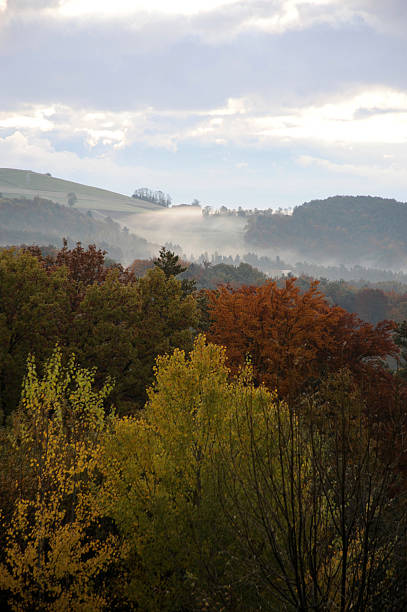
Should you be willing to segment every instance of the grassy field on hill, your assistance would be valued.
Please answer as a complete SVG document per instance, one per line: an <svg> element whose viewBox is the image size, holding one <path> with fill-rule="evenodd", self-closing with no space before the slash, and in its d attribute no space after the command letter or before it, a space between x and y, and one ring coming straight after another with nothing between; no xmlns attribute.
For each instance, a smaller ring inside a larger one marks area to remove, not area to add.
<svg viewBox="0 0 407 612"><path fill-rule="evenodd" d="M0 168L0 193L5 197L11 198L22 197L32 199L37 196L67 206L69 194L75 194L76 198L74 208L82 210L98 210L110 213L133 213L160 210L161 207L146 201L132 198L127 196L106 190L52 177L47 174L38 173L27 170Z"/></svg>

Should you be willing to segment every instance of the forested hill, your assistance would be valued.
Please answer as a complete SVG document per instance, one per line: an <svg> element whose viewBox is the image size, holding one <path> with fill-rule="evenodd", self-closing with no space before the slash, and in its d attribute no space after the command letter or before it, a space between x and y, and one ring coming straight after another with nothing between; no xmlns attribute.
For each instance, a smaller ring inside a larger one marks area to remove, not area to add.
<svg viewBox="0 0 407 612"><path fill-rule="evenodd" d="M249 217L246 235L246 240L249 245L257 247L289 250L309 259L317 259L321 262L362 263L370 266L400 268L407 264L407 204L391 199L367 196L336 196L321 200L313 200L295 208L292 215L275 214L266 216L260 213Z"/></svg>
<svg viewBox="0 0 407 612"><path fill-rule="evenodd" d="M106 250L110 257L123 262L130 261L136 257L145 257L153 254L156 249L142 237L132 234L108 217L103 220L94 219L91 212L85 213L38 197L31 200L23 198L8 198L0 197L0 245L4 246L16 244L49 244L60 245L64 236L71 243L79 241L86 245L92 243Z"/></svg>

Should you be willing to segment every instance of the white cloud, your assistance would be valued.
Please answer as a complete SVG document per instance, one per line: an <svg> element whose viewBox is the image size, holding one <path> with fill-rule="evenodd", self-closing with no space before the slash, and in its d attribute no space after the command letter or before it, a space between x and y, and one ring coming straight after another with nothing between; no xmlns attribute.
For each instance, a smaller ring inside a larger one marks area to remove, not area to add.
<svg viewBox="0 0 407 612"><path fill-rule="evenodd" d="M242 103L239 112L231 113L220 110L212 111L211 115L217 114L216 120L211 117L204 118L181 137L186 138L209 141L219 138L225 141L243 144L263 144L280 142L325 143L351 144L356 143L407 143L407 93L383 88L382 89L368 90L336 101L296 108L277 109L273 112L267 112L265 102ZM231 101L230 106L236 106L236 102Z"/></svg>
<svg viewBox="0 0 407 612"><path fill-rule="evenodd" d="M165 184L170 179L170 174L138 164L117 163L113 155L105 156L80 156L74 152L65 150L61 151L56 150L51 141L44 137L27 136L20 131L17 131L11 135L0 139L0 159L7 160L7 167L23 169L28 169L39 172L49 172L54 176L100 187L123 193L130 193L134 192L136 178L146 184L156 185Z"/></svg>
<svg viewBox="0 0 407 612"><path fill-rule="evenodd" d="M266 147L270 144L281 143L318 143L347 145L354 144L402 144L407 143L407 92L382 88L367 90L328 102L301 107L268 109L267 101L259 97L236 99L230 98L225 106L208 110L162 110L149 107L136 111L96 111L77 109L64 105L23 107L19 112L0 112L0 128L24 131L28 133L55 133L67 139L74 134L82 138L90 149L99 146L116 149L124 149L136 143L174 151L181 142L232 144Z"/></svg>
<svg viewBox="0 0 407 612"><path fill-rule="evenodd" d="M401 184L405 185L406 181L402 171L403 169L400 165L388 164L383 165L377 164L345 163L339 163L330 159L326 159L307 155L303 155L298 158L298 162L302 167L308 167L315 166L337 174L351 175L368 179L373 179L377 184L377 181L395 181Z"/></svg>

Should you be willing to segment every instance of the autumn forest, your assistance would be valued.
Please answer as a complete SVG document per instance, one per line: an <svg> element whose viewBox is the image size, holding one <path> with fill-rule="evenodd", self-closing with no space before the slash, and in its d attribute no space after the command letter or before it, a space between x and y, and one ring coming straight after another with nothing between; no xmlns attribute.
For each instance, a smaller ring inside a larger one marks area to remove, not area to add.
<svg viewBox="0 0 407 612"><path fill-rule="evenodd" d="M359 316L325 293L326 286L307 277L270 280L258 273L252 283L236 278L205 289L207 268L194 278L186 263L164 246L155 260L137 260L129 269L106 259L103 250L78 244L71 249L66 242L60 250L35 247L8 248L0 251L0 604L2 610L21 611L189 611L402 610L407 604L407 546L406 377L407 325L399 316L383 320ZM364 296L365 303L377 304L377 294ZM246 264L242 277L255 270ZM396 294L384 294L389 304Z"/></svg>

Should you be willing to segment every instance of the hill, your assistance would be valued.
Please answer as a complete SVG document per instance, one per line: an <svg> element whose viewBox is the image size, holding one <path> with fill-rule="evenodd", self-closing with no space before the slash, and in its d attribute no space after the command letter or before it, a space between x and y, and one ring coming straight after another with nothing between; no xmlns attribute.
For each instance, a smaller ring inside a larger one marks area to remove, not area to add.
<svg viewBox="0 0 407 612"><path fill-rule="evenodd" d="M68 205L68 194L75 194L76 200L74 207L80 210L97 210L107 214L134 213L159 210L163 207L141 199L136 199L110 191L74 182L27 170L0 168L0 192L3 197L32 199L38 197L56 202L62 205Z"/></svg>
<svg viewBox="0 0 407 612"><path fill-rule="evenodd" d="M92 243L107 251L110 257L124 263L128 263L137 257L149 257L158 249L143 238L129 232L127 228L123 228L109 216L99 219L94 219L94 213L77 210L37 197L33 199L0 197L0 245L39 244L52 244L60 247L65 236L70 244L80 241L85 245Z"/></svg>
<svg viewBox="0 0 407 612"><path fill-rule="evenodd" d="M313 200L295 208L292 215L258 213L249 217L245 235L246 243L252 247L283 252L289 252L299 257L322 263L340 262L346 264L360 264L384 268L401 269L407 267L407 204L391 199L367 196L336 196L321 200Z"/></svg>

